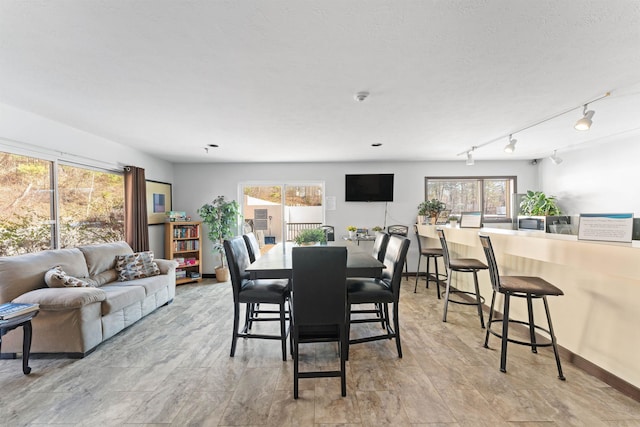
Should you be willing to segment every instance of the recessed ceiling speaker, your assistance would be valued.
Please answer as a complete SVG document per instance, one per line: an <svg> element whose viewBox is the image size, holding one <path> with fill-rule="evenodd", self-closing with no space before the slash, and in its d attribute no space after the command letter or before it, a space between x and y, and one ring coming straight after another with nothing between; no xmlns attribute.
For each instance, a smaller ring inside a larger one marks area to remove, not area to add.
<svg viewBox="0 0 640 427"><path fill-rule="evenodd" d="M356 93L355 98L358 102L362 102L369 96L369 92L363 91L364 92L360 92Z"/></svg>

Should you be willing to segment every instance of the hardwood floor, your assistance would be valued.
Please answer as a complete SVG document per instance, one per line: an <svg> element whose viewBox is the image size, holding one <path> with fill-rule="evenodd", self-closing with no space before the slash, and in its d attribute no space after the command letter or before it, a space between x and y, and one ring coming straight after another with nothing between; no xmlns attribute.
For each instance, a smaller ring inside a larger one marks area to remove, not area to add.
<svg viewBox="0 0 640 427"><path fill-rule="evenodd" d="M640 426L640 404L562 360L567 382L559 381L551 349L542 347L536 355L524 346L509 345L507 373L500 373L498 338L492 337L489 350L483 347L484 332L479 327L475 307L450 305L447 324L442 322L442 300L437 300L434 289L425 289L423 278L415 295L412 281L403 282L400 310L401 331L404 357L399 360L393 340L352 345L347 369L348 397L341 397L339 378L300 379L300 399L293 400L292 360L282 362L279 341L239 340L235 358L230 358L232 298L229 283L217 284L208 279L198 284L178 286L175 302L153 313L101 345L91 354L82 360L36 357L31 359L32 375L22 375L21 360L0 360L0 426L53 424L64 425L122 425L223 426L242 425L305 426L309 425L394 426L422 425L437 426L519 425ZM327 343L302 346L301 367L337 365L336 345ZM352 337L379 326L359 324L352 328ZM268 322L253 328L274 329L277 322Z"/></svg>

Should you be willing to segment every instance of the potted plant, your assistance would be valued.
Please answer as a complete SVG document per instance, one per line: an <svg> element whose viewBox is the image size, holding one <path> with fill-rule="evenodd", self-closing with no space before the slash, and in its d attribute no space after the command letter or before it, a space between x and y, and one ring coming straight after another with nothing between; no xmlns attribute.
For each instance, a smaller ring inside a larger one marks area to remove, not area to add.
<svg viewBox="0 0 640 427"><path fill-rule="evenodd" d="M546 196L543 192L528 190L526 194L522 199L520 205L520 214L528 216L549 216L560 215L561 211L557 205L554 196Z"/></svg>
<svg viewBox="0 0 640 427"><path fill-rule="evenodd" d="M427 216L431 218L431 223L434 224L438 216L446 207L445 203L433 198L434 199L424 201L418 205L418 216Z"/></svg>
<svg viewBox="0 0 640 427"><path fill-rule="evenodd" d="M373 226L375 227L371 227L373 228L371 229L373 233L380 231L384 230L383 229L382 227L378 226Z"/></svg>
<svg viewBox="0 0 640 427"><path fill-rule="evenodd" d="M303 230L296 236L294 240L297 245L304 246L313 245L317 243L326 243L326 235L323 229L318 228L316 229L307 229Z"/></svg>
<svg viewBox="0 0 640 427"><path fill-rule="evenodd" d="M350 225L351 226L347 226L347 229L349 234L349 238L353 239L355 236L356 230L357 232L357 227Z"/></svg>
<svg viewBox="0 0 640 427"><path fill-rule="evenodd" d="M204 224L208 225L208 231L207 236L213 244L213 252L218 253L220 257L220 261L215 269L217 282L222 282L227 281L229 273L226 265L226 261L223 244L224 240L233 237L238 228L238 223L240 216L239 203L234 200L230 201L226 200L224 196L219 196L214 199L212 203L204 205L197 210Z"/></svg>
<svg viewBox="0 0 640 427"><path fill-rule="evenodd" d="M458 217L454 215L450 215L452 216L449 216L448 221L451 227L455 227L456 226L458 221Z"/></svg>

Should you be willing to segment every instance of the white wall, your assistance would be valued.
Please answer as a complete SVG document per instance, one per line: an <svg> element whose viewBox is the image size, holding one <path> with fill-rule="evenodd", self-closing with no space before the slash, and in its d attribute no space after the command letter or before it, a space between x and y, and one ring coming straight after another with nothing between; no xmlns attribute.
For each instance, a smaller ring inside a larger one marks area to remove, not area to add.
<svg viewBox="0 0 640 427"><path fill-rule="evenodd" d="M536 188L538 184L538 167L529 165L529 161L489 162L476 161L475 166L468 167L463 160L455 162L391 162L369 163L285 163L263 164L250 163L240 164L174 164L174 209L184 211L194 219L199 218L196 212L197 208L211 201L218 195L240 200L239 186L242 182L251 181L285 182L324 181L327 196L334 196L336 200L336 210L326 212L325 223L336 227L336 236L346 234L347 225L370 228L376 225L415 224L418 204L424 200L424 177L431 176L517 175L518 179L518 191ZM394 203L344 202L344 175L354 173L394 173ZM205 274L212 274L214 266L210 243L205 240L203 248L204 257L203 270ZM415 271L417 258L417 247L413 234L409 257L409 271Z"/></svg>
<svg viewBox="0 0 640 427"><path fill-rule="evenodd" d="M86 165L120 171L126 164L144 168L147 179L173 183L173 168L172 164L113 141L77 129L37 115L2 104L0 106L0 150L52 160L61 159ZM149 227L150 247L155 253L164 254L164 227L159 225Z"/></svg>
<svg viewBox="0 0 640 427"><path fill-rule="evenodd" d="M640 191L636 186L640 178L640 142L635 137L618 141L589 146L578 150L557 153L564 161L556 166L547 158L540 163L540 176L541 190L547 194L556 196L559 205L564 212L571 215L582 213L608 213L615 212L634 213L634 217L640 217Z"/></svg>

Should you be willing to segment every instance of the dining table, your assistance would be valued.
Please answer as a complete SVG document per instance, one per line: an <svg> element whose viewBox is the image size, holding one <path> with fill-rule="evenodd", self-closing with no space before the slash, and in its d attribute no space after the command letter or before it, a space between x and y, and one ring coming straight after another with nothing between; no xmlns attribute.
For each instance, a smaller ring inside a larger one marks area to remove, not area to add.
<svg viewBox="0 0 640 427"><path fill-rule="evenodd" d="M292 249L298 245L293 242L285 242L277 244L267 252L250 264L246 269L251 279L268 279L287 278L291 279L292 275ZM330 246L347 246L347 277L380 277L385 265L361 247L351 244L340 244L344 242L326 242Z"/></svg>

